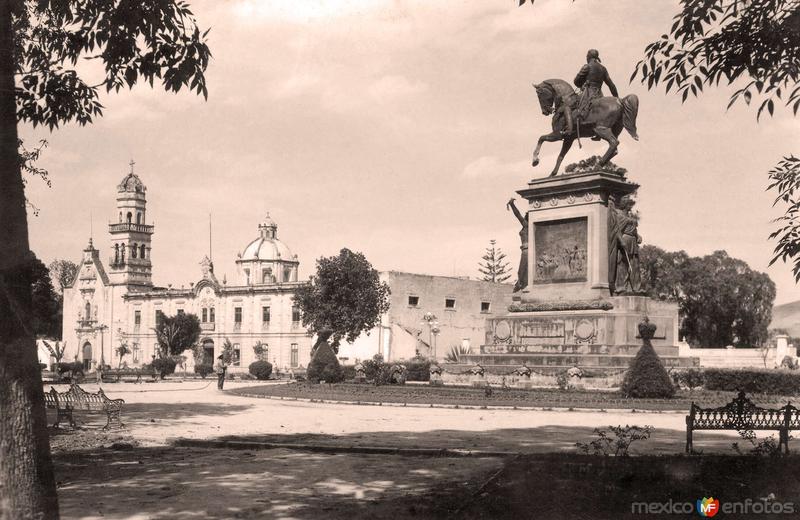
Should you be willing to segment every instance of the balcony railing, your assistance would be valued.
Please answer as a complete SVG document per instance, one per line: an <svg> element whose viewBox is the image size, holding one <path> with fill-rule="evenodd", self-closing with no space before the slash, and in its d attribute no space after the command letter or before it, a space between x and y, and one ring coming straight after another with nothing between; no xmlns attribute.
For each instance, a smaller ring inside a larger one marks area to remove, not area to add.
<svg viewBox="0 0 800 520"><path fill-rule="evenodd" d="M114 232L127 232L131 231L149 234L153 234L154 229L153 225L138 224L134 223L124 222L123 223L109 224L109 231L113 233Z"/></svg>

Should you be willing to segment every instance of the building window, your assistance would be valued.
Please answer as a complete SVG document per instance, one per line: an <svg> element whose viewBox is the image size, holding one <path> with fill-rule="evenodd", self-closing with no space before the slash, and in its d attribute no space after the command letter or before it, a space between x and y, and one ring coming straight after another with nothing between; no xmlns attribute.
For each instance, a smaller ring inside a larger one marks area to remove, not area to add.
<svg viewBox="0 0 800 520"><path fill-rule="evenodd" d="M292 343L291 348L290 355L291 353L290 361L290 365L294 368L298 367L299 361L299 347L297 343Z"/></svg>
<svg viewBox="0 0 800 520"><path fill-rule="evenodd" d="M235 307L234 310L234 322L240 324L241 324L242 320L242 308L240 307Z"/></svg>
<svg viewBox="0 0 800 520"><path fill-rule="evenodd" d="M481 302L481 313L489 313L490 311L490 302Z"/></svg>
<svg viewBox="0 0 800 520"><path fill-rule="evenodd" d="M270 322L271 318L271 310L269 306L262 306L262 323L267 324Z"/></svg>
<svg viewBox="0 0 800 520"><path fill-rule="evenodd" d="M292 321L294 325L298 324L301 320L300 311L299 307L296 306L292 306Z"/></svg>
<svg viewBox="0 0 800 520"><path fill-rule="evenodd" d="M291 272L291 267L286 267L284 270L284 282L290 282L291 280L291 276L292 270Z"/></svg>
<svg viewBox="0 0 800 520"><path fill-rule="evenodd" d="M138 343L134 343L132 347L132 360L135 364L139 363L140 355L140 348Z"/></svg>
<svg viewBox="0 0 800 520"><path fill-rule="evenodd" d="M408 305L412 307L417 307L419 304L419 297L417 296L408 296Z"/></svg>
<svg viewBox="0 0 800 520"><path fill-rule="evenodd" d="M274 283L274 278L272 274L272 270L271 268L267 268L262 270L262 283L265 284Z"/></svg>
<svg viewBox="0 0 800 520"><path fill-rule="evenodd" d="M137 259L138 248L139 247L135 244L134 243L131 247L131 257L135 259L136 257Z"/></svg>
<svg viewBox="0 0 800 520"><path fill-rule="evenodd" d="M453 310L455 309L456 301L454 298L446 298L445 301L445 309L449 309Z"/></svg>
<svg viewBox="0 0 800 520"><path fill-rule="evenodd" d="M184 313L184 309L180 308L177 309L177 314L179 315L183 315Z"/></svg>
<svg viewBox="0 0 800 520"><path fill-rule="evenodd" d="M244 272L246 279L246 284L249 285L250 283L250 270L246 268L245 267Z"/></svg>
<svg viewBox="0 0 800 520"><path fill-rule="evenodd" d="M140 247L140 257L141 259L145 259L146 255L146 249L144 244L143 243Z"/></svg>
<svg viewBox="0 0 800 520"><path fill-rule="evenodd" d="M137 224L141 224L142 222L142 216L141 212L137 212L136 222Z"/></svg>
<svg viewBox="0 0 800 520"><path fill-rule="evenodd" d="M215 308L213 307L209 309L209 321L212 323L216 322L215 321Z"/></svg>
<svg viewBox="0 0 800 520"><path fill-rule="evenodd" d="M135 310L134 313L134 324L137 329L141 324L141 311L139 310Z"/></svg>
<svg viewBox="0 0 800 520"><path fill-rule="evenodd" d="M237 344L233 344L232 357L232 365L237 367L240 366L241 358L240 344L236 343Z"/></svg>
<svg viewBox="0 0 800 520"><path fill-rule="evenodd" d="M155 312L155 323L157 327L164 318L164 313L159 309L158 308Z"/></svg>
<svg viewBox="0 0 800 520"><path fill-rule="evenodd" d="M201 320L204 324L205 323L209 320L207 320L208 316L207 308L202 308L202 312L201 315L202 315Z"/></svg>

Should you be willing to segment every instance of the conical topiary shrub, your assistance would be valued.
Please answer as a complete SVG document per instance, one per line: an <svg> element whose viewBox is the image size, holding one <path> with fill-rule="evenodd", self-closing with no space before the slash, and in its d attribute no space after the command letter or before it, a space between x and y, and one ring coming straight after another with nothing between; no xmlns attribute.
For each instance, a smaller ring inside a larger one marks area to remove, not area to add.
<svg viewBox="0 0 800 520"><path fill-rule="evenodd" d="M649 322L646 316L638 326L640 335L643 341L643 345L631 363L622 383L621 391L625 397L646 398L670 398L674 396L675 389L663 364L653 347L651 341L656 329L656 325Z"/></svg>
<svg viewBox="0 0 800 520"><path fill-rule="evenodd" d="M329 383L337 383L344 380L344 372L338 360L331 347L327 341L323 341L318 346L309 364L307 372L308 380L314 383L318 383L322 381Z"/></svg>

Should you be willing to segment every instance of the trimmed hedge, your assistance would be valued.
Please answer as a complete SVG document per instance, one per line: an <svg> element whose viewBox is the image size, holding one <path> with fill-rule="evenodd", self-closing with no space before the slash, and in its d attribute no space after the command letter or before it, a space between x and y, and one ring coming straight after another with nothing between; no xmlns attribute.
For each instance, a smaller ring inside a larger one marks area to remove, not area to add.
<svg viewBox="0 0 800 520"><path fill-rule="evenodd" d="M402 363L407 367L406 376L406 381L415 381L428 382L430 379L430 369L431 361L423 358L414 358L409 361Z"/></svg>
<svg viewBox="0 0 800 520"><path fill-rule="evenodd" d="M170 357L165 358L158 358L154 359L151 365L154 370L159 374L161 379L164 379L166 375L174 373L177 365L176 360Z"/></svg>
<svg viewBox="0 0 800 520"><path fill-rule="evenodd" d="M623 395L627 397L642 398L672 398L675 393L675 388L662 362L655 351L649 339L644 339L643 345L631 363L629 369L625 374L621 389Z"/></svg>
<svg viewBox="0 0 800 520"><path fill-rule="evenodd" d="M194 366L194 372L200 375L204 379L210 374L214 371L212 364L200 364Z"/></svg>
<svg viewBox="0 0 800 520"><path fill-rule="evenodd" d="M272 364L266 361L260 360L254 362L249 365L249 373L253 375L256 379L261 380L265 380L269 379L272 372Z"/></svg>
<svg viewBox="0 0 800 520"><path fill-rule="evenodd" d="M748 393L761 393L783 395L800 395L800 373L778 370L730 369L704 369L706 390L741 391Z"/></svg>
<svg viewBox="0 0 800 520"><path fill-rule="evenodd" d="M344 380L344 372L336 356L331 347L326 341L318 346L309 364L307 371L308 380L314 383L318 383L321 381L328 383L337 383Z"/></svg>

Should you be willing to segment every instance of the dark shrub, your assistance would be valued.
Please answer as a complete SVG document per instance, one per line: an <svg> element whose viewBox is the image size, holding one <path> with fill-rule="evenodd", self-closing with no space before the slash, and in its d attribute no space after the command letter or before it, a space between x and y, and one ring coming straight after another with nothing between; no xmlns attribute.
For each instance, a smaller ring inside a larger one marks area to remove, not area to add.
<svg viewBox="0 0 800 520"><path fill-rule="evenodd" d="M626 397L643 398L670 398L674 396L675 389L666 370L654 349L649 339L645 339L643 345L631 363L624 377L621 390Z"/></svg>
<svg viewBox="0 0 800 520"><path fill-rule="evenodd" d="M204 379L210 374L214 372L212 364L200 364L194 366L194 372L200 375Z"/></svg>
<svg viewBox="0 0 800 520"><path fill-rule="evenodd" d="M356 375L355 365L342 365L343 374L344 376L344 380L350 381L355 379Z"/></svg>
<svg viewBox="0 0 800 520"><path fill-rule="evenodd" d="M309 381L315 383L322 381L329 383L337 383L344 380L344 373L339 362L330 345L326 342L322 342L317 348L307 369L307 376Z"/></svg>
<svg viewBox="0 0 800 520"><path fill-rule="evenodd" d="M761 393L781 395L795 395L800 394L800 373L777 370L762 370L746 369L742 370L726 369L705 369L705 388L709 390L742 391L749 393Z"/></svg>
<svg viewBox="0 0 800 520"><path fill-rule="evenodd" d="M272 372L272 364L266 361L260 360L254 362L249 365L249 373L253 375L256 379L261 380L265 380L269 379Z"/></svg>
<svg viewBox="0 0 800 520"><path fill-rule="evenodd" d="M73 362L59 362L57 365L57 371L60 378L67 378L72 381L78 381L82 379L84 375L83 370L83 364L78 361Z"/></svg>
<svg viewBox="0 0 800 520"><path fill-rule="evenodd" d="M175 373L176 361L171 358L157 358L153 360L151 365L153 369L158 373L161 379L164 379L166 375Z"/></svg>
<svg viewBox="0 0 800 520"><path fill-rule="evenodd" d="M391 376L390 371L391 366L384 362L382 354L376 354L371 360L367 360L362 363L365 370L365 376L367 380L372 382L377 385L381 385L388 384Z"/></svg>
<svg viewBox="0 0 800 520"><path fill-rule="evenodd" d="M691 389L699 388L705 386L705 373L703 370L695 368L691 368L684 370L672 371L672 379L676 386Z"/></svg>
<svg viewBox="0 0 800 520"><path fill-rule="evenodd" d="M424 358L416 357L405 363L404 364L407 370L405 375L406 377L406 381L419 381L428 382L430 379L430 369L431 361Z"/></svg>

